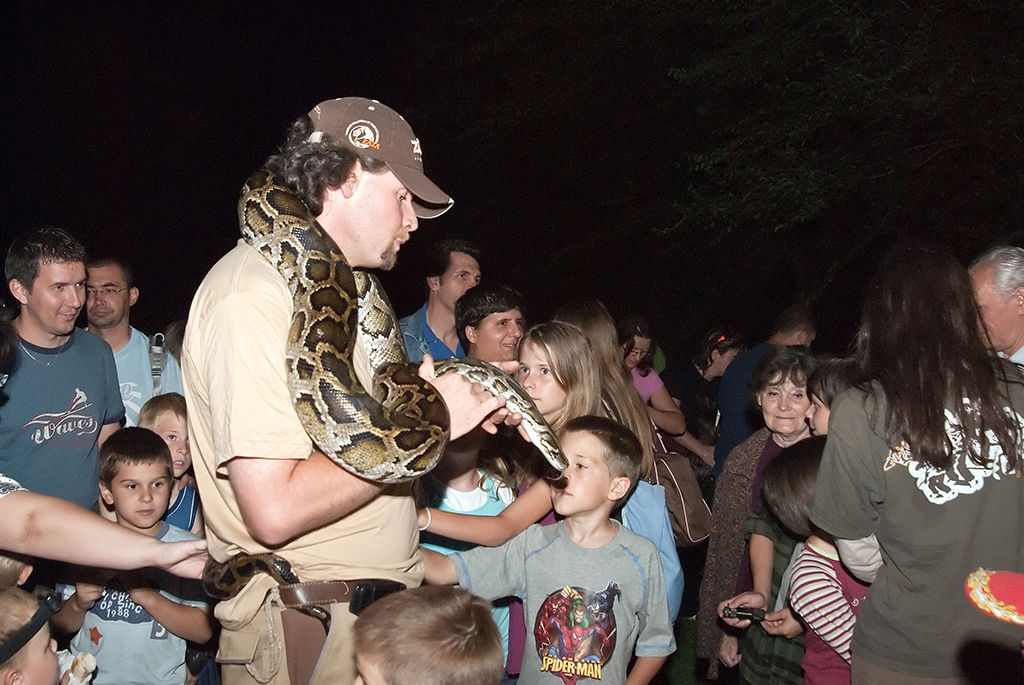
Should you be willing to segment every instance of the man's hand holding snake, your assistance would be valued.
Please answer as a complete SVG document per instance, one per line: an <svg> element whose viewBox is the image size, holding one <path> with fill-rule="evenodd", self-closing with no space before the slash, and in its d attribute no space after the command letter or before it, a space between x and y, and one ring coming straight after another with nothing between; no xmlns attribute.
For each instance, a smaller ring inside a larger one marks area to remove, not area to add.
<svg viewBox="0 0 1024 685"><path fill-rule="evenodd" d="M506 399L489 393L482 385L470 381L462 375L451 373L435 376L433 359L427 354L417 372L420 377L430 382L442 397L447 405L451 419L451 439L456 439L466 434L478 425L491 434L496 432L496 425L507 421L511 416L511 423L518 417L521 421L521 416L517 414L511 415L504 407Z"/></svg>

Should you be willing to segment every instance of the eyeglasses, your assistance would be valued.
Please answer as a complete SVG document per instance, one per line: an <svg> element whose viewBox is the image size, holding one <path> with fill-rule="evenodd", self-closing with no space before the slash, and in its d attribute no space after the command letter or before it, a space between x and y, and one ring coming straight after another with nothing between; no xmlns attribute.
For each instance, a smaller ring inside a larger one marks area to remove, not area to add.
<svg viewBox="0 0 1024 685"><path fill-rule="evenodd" d="M105 297L115 295L128 289L128 287L117 288L109 287L100 288L90 287L86 286L86 290L87 296L94 297L98 295L102 295Z"/></svg>
<svg viewBox="0 0 1024 685"><path fill-rule="evenodd" d="M52 615L56 614L61 609L62 601L60 596L53 592L47 592L38 598L39 608L24 626L17 631L6 641L0 644L0 664L4 663L14 656L19 650L26 645L46 623Z"/></svg>

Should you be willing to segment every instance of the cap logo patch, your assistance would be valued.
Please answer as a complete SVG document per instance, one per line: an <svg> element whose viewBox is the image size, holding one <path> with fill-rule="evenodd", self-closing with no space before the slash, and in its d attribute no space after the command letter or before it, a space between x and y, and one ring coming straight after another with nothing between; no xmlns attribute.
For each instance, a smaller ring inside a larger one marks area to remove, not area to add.
<svg viewBox="0 0 1024 685"><path fill-rule="evenodd" d="M351 145L357 148L364 149L369 148L380 149L379 136L379 132L376 126L372 122L365 120L358 120L351 123L346 130L346 136Z"/></svg>
<svg viewBox="0 0 1024 685"><path fill-rule="evenodd" d="M411 140L413 148L413 155L422 155L422 152L419 139L416 138Z"/></svg>

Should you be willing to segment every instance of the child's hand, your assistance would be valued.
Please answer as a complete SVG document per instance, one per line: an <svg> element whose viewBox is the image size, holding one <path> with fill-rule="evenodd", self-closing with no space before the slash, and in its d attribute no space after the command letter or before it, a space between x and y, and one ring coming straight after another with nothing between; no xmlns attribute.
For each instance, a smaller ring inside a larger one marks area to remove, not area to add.
<svg viewBox="0 0 1024 685"><path fill-rule="evenodd" d="M737 666L741 659L741 655L738 650L738 638L730 635L723 635L719 650L719 659L726 667L733 667Z"/></svg>
<svg viewBox="0 0 1024 685"><path fill-rule="evenodd" d="M88 611L103 594L104 588L101 586L83 582L79 582L75 585L76 589L75 593L70 600L74 603L76 607L82 611Z"/></svg>
<svg viewBox="0 0 1024 685"><path fill-rule="evenodd" d="M748 628L751 622L747 619L725 618L722 611L726 607L748 607L760 609L767 609L767 598L762 594L755 592L746 592L721 602L718 606L717 612L720 619L730 626L738 628Z"/></svg>
<svg viewBox="0 0 1024 685"><path fill-rule="evenodd" d="M804 632L803 626L796 618L789 608L785 608L777 612L766 614L765 619L761 624L765 631L770 634L784 637L788 639L792 639Z"/></svg>

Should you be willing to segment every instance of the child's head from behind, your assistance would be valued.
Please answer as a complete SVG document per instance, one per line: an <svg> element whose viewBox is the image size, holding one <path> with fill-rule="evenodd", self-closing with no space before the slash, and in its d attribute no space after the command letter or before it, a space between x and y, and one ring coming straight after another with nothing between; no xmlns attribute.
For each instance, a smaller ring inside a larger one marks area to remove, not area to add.
<svg viewBox="0 0 1024 685"><path fill-rule="evenodd" d="M32 560L28 557L14 553L3 551L0 554L0 591L15 587L22 585L31 573L33 569Z"/></svg>
<svg viewBox="0 0 1024 685"><path fill-rule="evenodd" d="M531 397L545 418L556 430L571 418L597 412L600 407L600 382L593 353L586 338L577 327L563 322L553 321L533 326L524 336L520 345L520 367L518 381Z"/></svg>
<svg viewBox="0 0 1024 685"><path fill-rule="evenodd" d="M811 535L810 513L814 500L816 481L826 440L826 436L812 436L785 448L765 469L763 478L762 497L768 509L780 524L798 537L805 538Z"/></svg>
<svg viewBox="0 0 1024 685"><path fill-rule="evenodd" d="M148 429L156 433L163 439L171 454L175 480L185 474L191 466L191 460L187 422L187 412L185 398L178 393L167 393L153 397L145 403L139 413L138 426Z"/></svg>
<svg viewBox="0 0 1024 685"><path fill-rule="evenodd" d="M809 376L807 382L807 389L815 409L811 419L811 428L815 435L827 435L831 404L837 396L854 385L857 372L856 361L852 358L824 360Z"/></svg>
<svg viewBox="0 0 1024 685"><path fill-rule="evenodd" d="M503 675L504 658L501 635L491 615L491 604L465 591L451 586L423 586L386 596L361 613L354 626L356 659L359 672L356 685L498 685Z"/></svg>
<svg viewBox="0 0 1024 685"><path fill-rule="evenodd" d="M169 504L170 487L173 473L170 454L164 441L154 431L139 427L129 427L116 432L108 438L100 448L100 493L104 502L113 508L121 525L151 536L159 532L162 524L161 520Z"/></svg>
<svg viewBox="0 0 1024 685"><path fill-rule="evenodd" d="M643 450L636 436L627 428L618 422L599 416L588 415L570 419L560 431L560 443L569 465L561 477L553 484L552 498L555 511L563 516L588 513L607 506L608 514L624 502L633 485L637 483L643 458Z"/></svg>
<svg viewBox="0 0 1024 685"><path fill-rule="evenodd" d="M51 638L47 620L56 610L51 601L39 601L19 588L11 588L0 592L0 685L56 685L58 681L58 665L55 642Z"/></svg>

